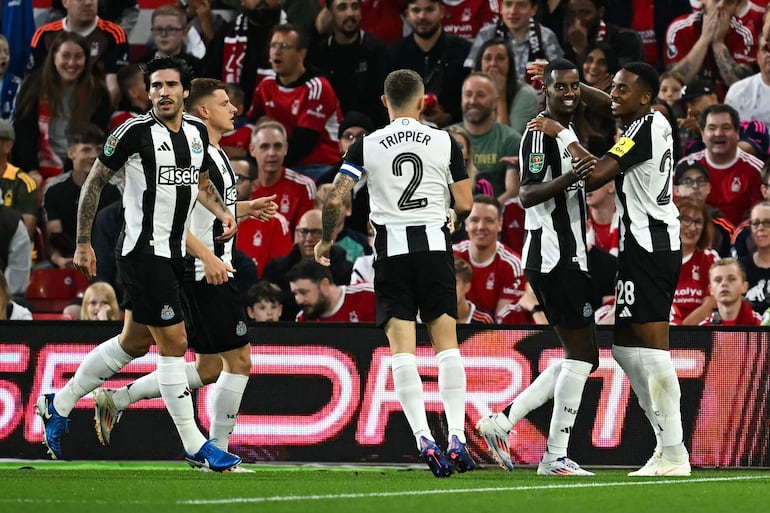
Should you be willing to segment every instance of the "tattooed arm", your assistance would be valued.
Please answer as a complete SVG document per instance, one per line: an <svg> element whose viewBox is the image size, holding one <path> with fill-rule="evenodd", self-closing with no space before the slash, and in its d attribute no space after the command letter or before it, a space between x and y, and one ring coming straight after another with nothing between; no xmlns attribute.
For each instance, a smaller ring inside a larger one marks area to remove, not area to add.
<svg viewBox="0 0 770 513"><path fill-rule="evenodd" d="M718 43L714 43L713 48L715 61L719 70L720 75L725 83L728 87L736 82L753 74L755 71L750 65L738 64L724 42Z"/></svg>
<svg viewBox="0 0 770 513"><path fill-rule="evenodd" d="M233 237L237 229L237 224L231 213L227 208L219 192L211 181L208 172L200 172L199 183L198 185L199 189L197 200L200 203L219 219L222 223L224 231L222 235L216 238L220 241L226 241Z"/></svg>
<svg viewBox="0 0 770 513"><path fill-rule="evenodd" d="M76 250L73 259L73 265L91 279L96 275L96 260L94 251L91 244L91 232L94 219L97 211L102 190L116 172L104 165L98 158L94 163L81 189L77 211Z"/></svg>
<svg viewBox="0 0 770 513"><path fill-rule="evenodd" d="M356 182L351 177L342 173L338 173L334 181L333 189L329 194L323 207L322 222L323 233L322 238L315 247L315 255L316 261L326 266L330 265L329 254L331 248L333 244L333 234L339 222L345 196L350 194Z"/></svg>

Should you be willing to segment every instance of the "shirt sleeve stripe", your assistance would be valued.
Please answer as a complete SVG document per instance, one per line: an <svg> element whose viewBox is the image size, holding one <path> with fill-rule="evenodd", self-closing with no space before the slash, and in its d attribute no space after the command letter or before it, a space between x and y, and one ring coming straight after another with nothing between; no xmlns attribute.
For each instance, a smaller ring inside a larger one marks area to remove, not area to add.
<svg viewBox="0 0 770 513"><path fill-rule="evenodd" d="M339 172L347 175L354 179L356 182L360 180L363 172L363 169L348 161L344 161L340 168Z"/></svg>

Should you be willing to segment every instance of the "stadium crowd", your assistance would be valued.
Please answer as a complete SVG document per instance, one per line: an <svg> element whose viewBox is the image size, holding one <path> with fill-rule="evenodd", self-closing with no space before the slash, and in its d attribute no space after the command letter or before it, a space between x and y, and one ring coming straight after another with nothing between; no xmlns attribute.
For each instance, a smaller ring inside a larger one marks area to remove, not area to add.
<svg viewBox="0 0 770 513"><path fill-rule="evenodd" d="M356 184L336 231L329 274L315 268L313 249L322 237L322 201L349 145L387 123L387 112L380 100L385 76L394 69L411 68L423 77L426 94L422 122L450 131L461 145L476 195L471 213L454 239L460 322L532 324L547 322L523 272L524 209L519 200L519 146L526 123L544 108L543 84L527 65L564 56L577 64L583 84L608 92L615 73L628 61L645 61L661 73L661 89L653 106L668 118L675 140L674 194L680 213L683 262L671 314L671 324L757 324L770 307L770 28L765 0L398 0L195 0L172 2L153 10L147 44L130 44L126 35L136 27L137 1L65 0L53 3L48 18L26 37L0 36L0 248L0 319L38 318L115 319L123 287L116 277L114 249L121 231L123 182L118 175L102 192L93 231L99 290L63 298L64 304L37 301L47 293L39 271L72 269L79 191L111 132L121 123L151 108L141 65L159 56L180 56L198 76L222 80L238 112L234 130L224 135L220 144L232 161L239 201L275 195L279 212L269 221L242 218L232 255L237 285L251 320L374 322L372 235L366 179ZM588 193L587 238L594 281L593 304L598 324L614 322L614 279L620 222L615 208L615 183ZM597 156L608 152L623 129L617 123L581 104L573 121L581 144ZM741 294L722 290L729 281Z"/></svg>

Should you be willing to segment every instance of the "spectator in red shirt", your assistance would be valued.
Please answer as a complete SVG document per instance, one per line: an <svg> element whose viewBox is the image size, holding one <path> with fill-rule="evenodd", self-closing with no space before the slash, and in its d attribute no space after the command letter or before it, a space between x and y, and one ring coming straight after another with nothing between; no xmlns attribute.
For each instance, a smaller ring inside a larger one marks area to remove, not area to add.
<svg viewBox="0 0 770 513"><path fill-rule="evenodd" d="M751 308L751 304L741 298L748 290L748 284L745 271L740 262L733 258L725 258L716 261L709 270L709 290L717 305L710 317L703 321L700 325L745 326L759 326L761 322L761 316Z"/></svg>
<svg viewBox="0 0 770 513"><path fill-rule="evenodd" d="M270 60L275 76L265 78L254 91L251 108L248 116L253 122L264 115L282 124L286 129L288 140L287 164L315 180L338 164L340 159L337 130L342 117L339 101L329 81L316 70L308 68L304 65L310 38L293 25L283 24L275 27L270 45Z"/></svg>
<svg viewBox="0 0 770 513"><path fill-rule="evenodd" d="M523 294L526 283L520 256L498 241L498 237L502 229L502 207L495 198L478 194L474 199L472 211L464 223L470 239L453 245L454 254L468 262L473 270L473 275L471 289L468 294L468 298L481 308L497 315L504 306L510 303L517 303Z"/></svg>
<svg viewBox="0 0 770 513"><path fill-rule="evenodd" d="M296 322L349 322L353 323L364 322L376 323L376 311L374 290L372 283L363 283L356 285L335 285L330 268L310 260L306 260L299 263L290 270L287 277L296 302L300 310L296 317Z"/></svg>
<svg viewBox="0 0 770 513"><path fill-rule="evenodd" d="M682 244L682 265L674 297L675 314L670 324L681 325L697 325L708 317L717 305L709 292L709 277L707 271L715 261L719 259L719 255L709 247L713 229L707 205L697 203L693 200L688 198L678 198L677 203L680 214L680 237Z"/></svg>
<svg viewBox="0 0 770 513"><path fill-rule="evenodd" d="M316 186L312 179L284 166L284 160L288 152L287 133L283 125L276 121L265 121L256 126L251 136L250 152L257 162L258 173L255 188L252 194L252 198L276 194L276 201L279 206L278 212L289 221L290 229L294 230L303 214L313 208L316 191Z"/></svg>
<svg viewBox="0 0 770 513"><path fill-rule="evenodd" d="M619 246L619 225L620 221L615 202L615 181L610 181L601 187L586 194L586 202L589 208L588 228L586 236L590 245L605 251L617 257Z"/></svg>
<svg viewBox="0 0 770 513"><path fill-rule="evenodd" d="M467 299L467 293L470 291L473 272L468 262L456 256L454 260L456 280L457 310L457 322L461 324L493 324L496 322L490 314L480 309L471 301Z"/></svg>
<svg viewBox="0 0 770 513"><path fill-rule="evenodd" d="M739 127L740 121L737 113L732 107L722 104L708 106L701 114L700 125L706 149L692 154L685 158L687 162L699 162L705 166L708 171L711 190L706 200L709 205L720 210L733 225L738 225L749 216L751 207L762 199L760 171L763 165L762 161L739 148Z"/></svg>

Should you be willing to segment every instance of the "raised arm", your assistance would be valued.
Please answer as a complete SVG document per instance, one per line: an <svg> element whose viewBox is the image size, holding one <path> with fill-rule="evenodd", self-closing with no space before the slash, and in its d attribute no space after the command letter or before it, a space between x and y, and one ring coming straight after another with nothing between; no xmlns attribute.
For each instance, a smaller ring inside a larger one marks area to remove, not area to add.
<svg viewBox="0 0 770 513"><path fill-rule="evenodd" d="M116 172L104 165L98 158L94 163L81 189L77 212L76 249L73 259L73 265L90 279L96 276L96 259L91 242L91 233L94 219L97 211L102 190Z"/></svg>

